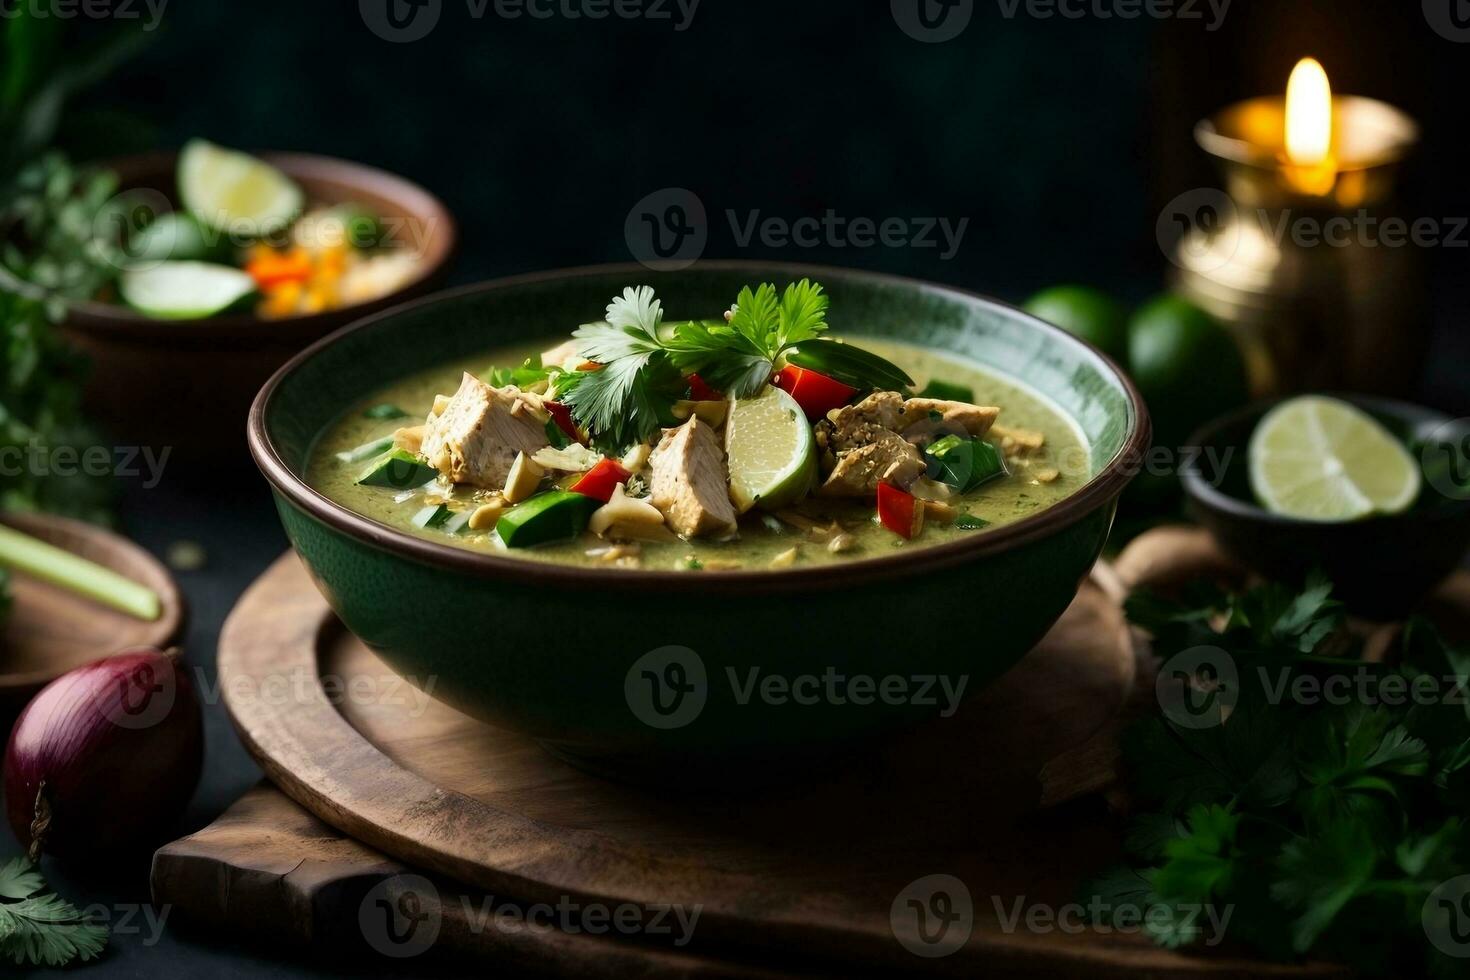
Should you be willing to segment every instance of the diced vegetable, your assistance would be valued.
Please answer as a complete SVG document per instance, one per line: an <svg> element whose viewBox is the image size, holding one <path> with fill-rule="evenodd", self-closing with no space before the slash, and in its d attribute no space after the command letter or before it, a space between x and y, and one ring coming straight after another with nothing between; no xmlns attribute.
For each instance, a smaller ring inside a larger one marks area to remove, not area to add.
<svg viewBox="0 0 1470 980"><path fill-rule="evenodd" d="M548 425L548 437L552 439L552 444L561 449L572 442L582 442L582 437L568 407L558 402L552 401L544 401L543 405L551 415L550 423L554 423L554 428L558 430L558 434L566 436L566 441L558 442L553 435L553 424Z"/></svg>
<svg viewBox="0 0 1470 980"><path fill-rule="evenodd" d="M686 379L689 386L689 401L715 401L724 399L723 393L712 387L697 374L692 374Z"/></svg>
<svg viewBox="0 0 1470 980"><path fill-rule="evenodd" d="M393 436L386 436L361 445L352 449L337 453L335 457L338 461L349 464L363 462L377 457L393 449L395 440Z"/></svg>
<svg viewBox="0 0 1470 980"><path fill-rule="evenodd" d="M915 497L889 483L883 483L878 486L877 501L877 514L880 522L885 528L906 539L912 539L923 529L924 507Z"/></svg>
<svg viewBox="0 0 1470 980"><path fill-rule="evenodd" d="M424 463L420 456L399 448L390 452L374 462L355 482L360 485L405 489L422 486L438 477L438 471Z"/></svg>
<svg viewBox="0 0 1470 980"><path fill-rule="evenodd" d="M952 525L956 528L964 530L977 530L989 527L991 522L971 514L961 514L955 518Z"/></svg>
<svg viewBox="0 0 1470 980"><path fill-rule="evenodd" d="M834 340L816 339L803 342L785 353L788 363L820 372L836 380L859 389L904 390L911 388L915 382L901 368L884 358L855 346Z"/></svg>
<svg viewBox="0 0 1470 980"><path fill-rule="evenodd" d="M930 398L971 403L975 403L975 396L974 389L970 386L953 383L938 379L930 379L923 389L918 392L918 397Z"/></svg>
<svg viewBox="0 0 1470 980"><path fill-rule="evenodd" d="M383 403L369 408L362 413L364 418L387 421L400 419L409 417L409 413L396 405L388 403Z"/></svg>
<svg viewBox="0 0 1470 980"><path fill-rule="evenodd" d="M999 450L985 439L966 439L951 435L936 441L925 452L931 478L956 488L961 493L971 492L990 480L1005 475L1006 469Z"/></svg>
<svg viewBox="0 0 1470 980"><path fill-rule="evenodd" d="M282 252L266 249L253 251L245 270L262 289L269 290L288 283L304 283L312 277L314 269L312 258L305 249L297 248Z"/></svg>
<svg viewBox="0 0 1470 980"><path fill-rule="evenodd" d="M563 491L550 491L538 495L516 506L502 516L497 523L496 529L503 543L509 548L525 548L553 541L575 538L584 531L591 515L599 505L596 500L583 494Z"/></svg>
<svg viewBox="0 0 1470 980"><path fill-rule="evenodd" d="M620 484L626 484L632 475L619 463L610 459L603 459L571 487L572 492L584 495L605 504L610 500L616 487Z"/></svg>
<svg viewBox="0 0 1470 980"><path fill-rule="evenodd" d="M825 418L828 412L848 404L857 393L857 389L813 370L787 364L777 375L774 382L777 387L789 393L800 406L809 421L815 422Z"/></svg>
<svg viewBox="0 0 1470 980"><path fill-rule="evenodd" d="M424 507L411 518L411 522L414 526L425 529L433 529L443 527L453 515L453 511L445 504L438 504Z"/></svg>

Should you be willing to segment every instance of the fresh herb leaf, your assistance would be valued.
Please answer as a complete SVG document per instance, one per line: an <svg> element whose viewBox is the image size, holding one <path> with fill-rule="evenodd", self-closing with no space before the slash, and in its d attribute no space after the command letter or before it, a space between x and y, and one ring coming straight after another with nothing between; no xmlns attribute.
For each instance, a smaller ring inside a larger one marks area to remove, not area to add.
<svg viewBox="0 0 1470 980"><path fill-rule="evenodd" d="M0 899L21 900L40 892L45 886L44 880L31 861L23 857L15 857L0 867Z"/></svg>
<svg viewBox="0 0 1470 980"><path fill-rule="evenodd" d="M30 861L24 858L15 858L0 868L0 958L8 959L18 965L61 967L77 960L88 961L99 955L107 944L108 930L104 925L89 922L78 909L55 894L45 892L45 882Z"/></svg>
<svg viewBox="0 0 1470 980"><path fill-rule="evenodd" d="M769 383L777 362L791 345L811 341L827 328L826 317L829 301L821 286L804 279L789 285L779 297L773 283L743 288L731 310L728 323L693 321L677 325L669 346L676 365L685 374L699 374L709 385L738 397L751 397Z"/></svg>
<svg viewBox="0 0 1470 980"><path fill-rule="evenodd" d="M966 530L979 530L990 526L991 522L971 514L961 514L954 519L953 526L959 529Z"/></svg>
<svg viewBox="0 0 1470 980"><path fill-rule="evenodd" d="M579 355L602 366L597 370L570 377L557 396L572 411L574 418L602 444L621 447L646 440L663 422L671 420L672 405L683 382L658 336L663 310L651 287L628 288L608 305L606 322L583 325L574 331Z"/></svg>
<svg viewBox="0 0 1470 980"><path fill-rule="evenodd" d="M401 419L409 417L408 413L396 405L384 403L369 408L363 412L363 417L368 419L384 421Z"/></svg>
<svg viewBox="0 0 1470 980"><path fill-rule="evenodd" d="M1420 914L1435 887L1470 872L1470 836L1460 815L1470 802L1470 719L1457 696L1465 686L1470 653L1452 646L1424 621L1413 621L1383 663L1354 659L1338 628L1343 615L1324 579L1314 576L1299 593L1271 584L1232 595L1212 586L1192 588L1171 599L1140 592L1127 603L1128 616L1151 633L1155 653L1165 659L1205 642L1234 662L1237 699L1204 727L1183 726L1162 715L1145 718L1124 735L1123 756L1136 811L1124 847L1133 864L1087 884L1082 895L1127 900L1150 911L1147 932L1161 946L1190 945L1206 933L1190 909L1230 907L1229 938L1278 960L1306 956L1348 963L1370 975L1444 973L1453 963L1429 943Z"/></svg>

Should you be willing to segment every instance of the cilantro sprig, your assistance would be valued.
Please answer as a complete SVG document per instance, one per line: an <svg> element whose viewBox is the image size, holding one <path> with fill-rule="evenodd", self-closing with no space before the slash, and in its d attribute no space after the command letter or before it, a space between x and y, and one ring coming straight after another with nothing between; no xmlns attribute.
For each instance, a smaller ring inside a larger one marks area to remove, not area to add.
<svg viewBox="0 0 1470 980"><path fill-rule="evenodd" d="M109 930L103 925L88 921L77 908L53 893L47 892L47 885L31 861L23 857L17 857L0 867L0 959L7 959L19 965L62 967L76 960L87 961L96 958L106 946Z"/></svg>
<svg viewBox="0 0 1470 980"><path fill-rule="evenodd" d="M1215 649L1212 678L1180 677L1210 708L1201 721L1170 712L1150 716L1126 733L1123 749L1134 813L1124 842L1129 863L1087 884L1081 898L1115 926L1142 921L1153 941L1171 948L1224 941L1275 959L1317 958L1348 962L1364 973L1465 975L1465 963L1428 929L1426 916L1455 917L1451 942L1470 926L1454 882L1470 872L1470 830L1462 816L1470 802L1470 712L1464 698L1470 653L1452 646L1425 620L1412 620L1385 662L1363 660L1361 647L1342 632L1343 610L1319 576L1298 593L1272 584L1235 595L1199 586L1172 600L1146 593L1129 600L1129 617L1152 634L1155 652L1165 660L1204 645Z"/></svg>
<svg viewBox="0 0 1470 980"><path fill-rule="evenodd" d="M597 370L565 374L557 379L558 397L600 442L620 447L646 439L661 425L673 425L672 404L687 395L689 376L697 374L707 385L738 398L757 395L784 361L821 359L812 366L858 388L907 388L913 381L890 361L855 347L820 338L827 329L828 298L821 285L804 279L778 292L773 283L743 288L724 320L693 320L665 324L662 306L651 287L628 288L608 306L605 321L577 328L578 354L601 367Z"/></svg>

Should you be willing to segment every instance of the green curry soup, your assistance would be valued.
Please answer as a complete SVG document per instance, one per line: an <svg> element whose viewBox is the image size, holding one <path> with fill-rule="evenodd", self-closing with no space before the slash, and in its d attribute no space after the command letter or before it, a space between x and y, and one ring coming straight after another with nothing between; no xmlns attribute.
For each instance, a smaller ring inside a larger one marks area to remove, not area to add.
<svg viewBox="0 0 1470 980"><path fill-rule="evenodd" d="M1087 447L1081 431L1043 396L965 360L893 342L854 337L851 345L881 356L911 376L920 395L932 381L951 386L932 389L938 398L969 388L975 405L1000 407L1000 413L984 436L1005 470L975 487L939 485L947 477L930 452L943 445L935 440L923 450L929 473L916 479L901 499L926 515L917 534L880 519L873 497L832 497L813 492L778 508L753 508L739 515L737 533L677 537L668 526L628 535L616 525L602 537L589 530L529 547L508 547L495 525L471 527L465 517L488 503L511 510L494 488L442 479L414 486L377 486L358 483L373 463L373 452L385 449L396 433L429 417L438 397L458 392L464 371L491 382L488 368L540 363L537 356L558 341L500 350L413 376L364 398L321 437L309 461L308 482L327 497L375 521L423 538L473 550L578 566L703 571L776 568L846 561L938 545L1011 523L1041 510L1074 493L1090 476ZM582 474L547 471L538 496L569 488ZM647 470L629 478L628 494L647 497ZM830 441L813 479L819 483L832 464ZM715 437L724 445L724 432L715 424ZM401 409L408 417L395 417L389 406ZM945 498L925 505L924 497Z"/></svg>

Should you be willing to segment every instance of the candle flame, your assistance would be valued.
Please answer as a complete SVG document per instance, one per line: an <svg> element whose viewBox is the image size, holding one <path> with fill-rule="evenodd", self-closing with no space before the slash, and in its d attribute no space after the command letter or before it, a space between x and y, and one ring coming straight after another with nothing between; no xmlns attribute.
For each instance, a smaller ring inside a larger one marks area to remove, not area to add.
<svg viewBox="0 0 1470 980"><path fill-rule="evenodd" d="M1289 161L1297 166L1315 167L1327 162L1331 153L1333 120L1331 86L1323 66L1313 58L1304 58L1297 64L1290 77L1287 88L1285 134L1286 151Z"/></svg>

